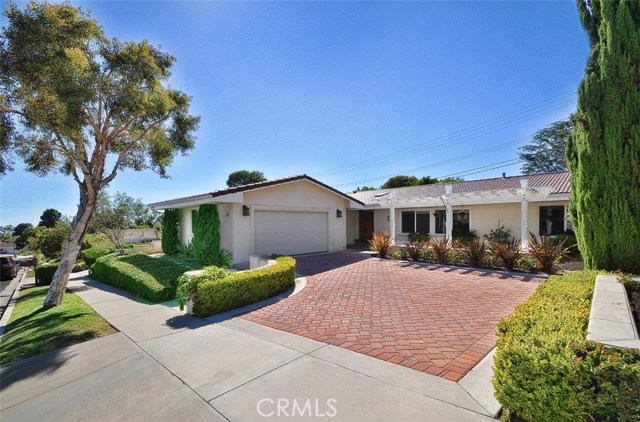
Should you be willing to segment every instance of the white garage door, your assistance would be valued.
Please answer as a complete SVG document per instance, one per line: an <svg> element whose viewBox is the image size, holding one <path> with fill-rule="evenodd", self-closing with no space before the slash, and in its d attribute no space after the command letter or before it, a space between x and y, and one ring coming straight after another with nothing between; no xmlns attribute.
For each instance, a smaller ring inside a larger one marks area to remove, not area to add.
<svg viewBox="0 0 640 422"><path fill-rule="evenodd" d="M328 214L320 212L294 212L272 211L256 211L254 217L255 231L255 254L279 254L292 255L328 251Z"/></svg>

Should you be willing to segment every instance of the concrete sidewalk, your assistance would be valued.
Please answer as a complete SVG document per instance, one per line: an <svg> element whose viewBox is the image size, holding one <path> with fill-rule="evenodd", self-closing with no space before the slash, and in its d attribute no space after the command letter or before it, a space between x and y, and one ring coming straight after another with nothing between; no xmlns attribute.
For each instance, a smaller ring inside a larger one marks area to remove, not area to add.
<svg viewBox="0 0 640 422"><path fill-rule="evenodd" d="M250 421L261 420L306 420L316 418L351 421L425 420L430 421L467 421L490 420L491 408L478 396L472 397L463 385L333 346L235 318L221 321L220 317L199 320L167 306L144 304L133 299L129 294L80 276L70 282L70 287L121 332L113 335L0 367L1 392L0 417L3 421L48 420L163 420L173 419Z"/></svg>

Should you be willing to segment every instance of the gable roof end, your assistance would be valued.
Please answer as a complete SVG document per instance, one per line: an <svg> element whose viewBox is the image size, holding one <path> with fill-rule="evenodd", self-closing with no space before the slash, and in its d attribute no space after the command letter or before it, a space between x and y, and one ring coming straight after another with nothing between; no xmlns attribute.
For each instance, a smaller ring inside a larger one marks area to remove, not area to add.
<svg viewBox="0 0 640 422"><path fill-rule="evenodd" d="M168 208L173 205L178 206L186 202L208 199L236 193L244 192L293 182L302 180L306 180L332 192L333 193L363 206L365 204L359 200L313 178L305 174L294 176L249 184L226 189L217 190L212 192L202 194L182 197L150 204L148 205L153 208Z"/></svg>

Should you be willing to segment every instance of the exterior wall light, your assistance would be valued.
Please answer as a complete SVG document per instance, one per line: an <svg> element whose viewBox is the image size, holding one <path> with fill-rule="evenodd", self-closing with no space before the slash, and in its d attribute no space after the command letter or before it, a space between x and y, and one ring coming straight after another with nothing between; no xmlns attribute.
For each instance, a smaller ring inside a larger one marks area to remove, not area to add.
<svg viewBox="0 0 640 422"><path fill-rule="evenodd" d="M342 218L342 211L339 209L337 209L336 212L336 217L338 218Z"/></svg>
<svg viewBox="0 0 640 422"><path fill-rule="evenodd" d="M246 205L243 205L242 210L242 215L245 216L250 216L250 207Z"/></svg>

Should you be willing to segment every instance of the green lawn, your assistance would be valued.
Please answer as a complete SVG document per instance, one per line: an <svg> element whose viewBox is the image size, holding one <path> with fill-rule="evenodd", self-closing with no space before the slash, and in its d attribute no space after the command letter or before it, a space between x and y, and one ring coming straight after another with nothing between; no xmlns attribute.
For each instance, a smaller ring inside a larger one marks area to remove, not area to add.
<svg viewBox="0 0 640 422"><path fill-rule="evenodd" d="M22 290L12 313L7 329L1 340L0 347L0 364L6 364L13 361L61 348L118 332L110 325L79 297L68 290L61 305L44 311L41 306L49 286L44 286Z"/></svg>

